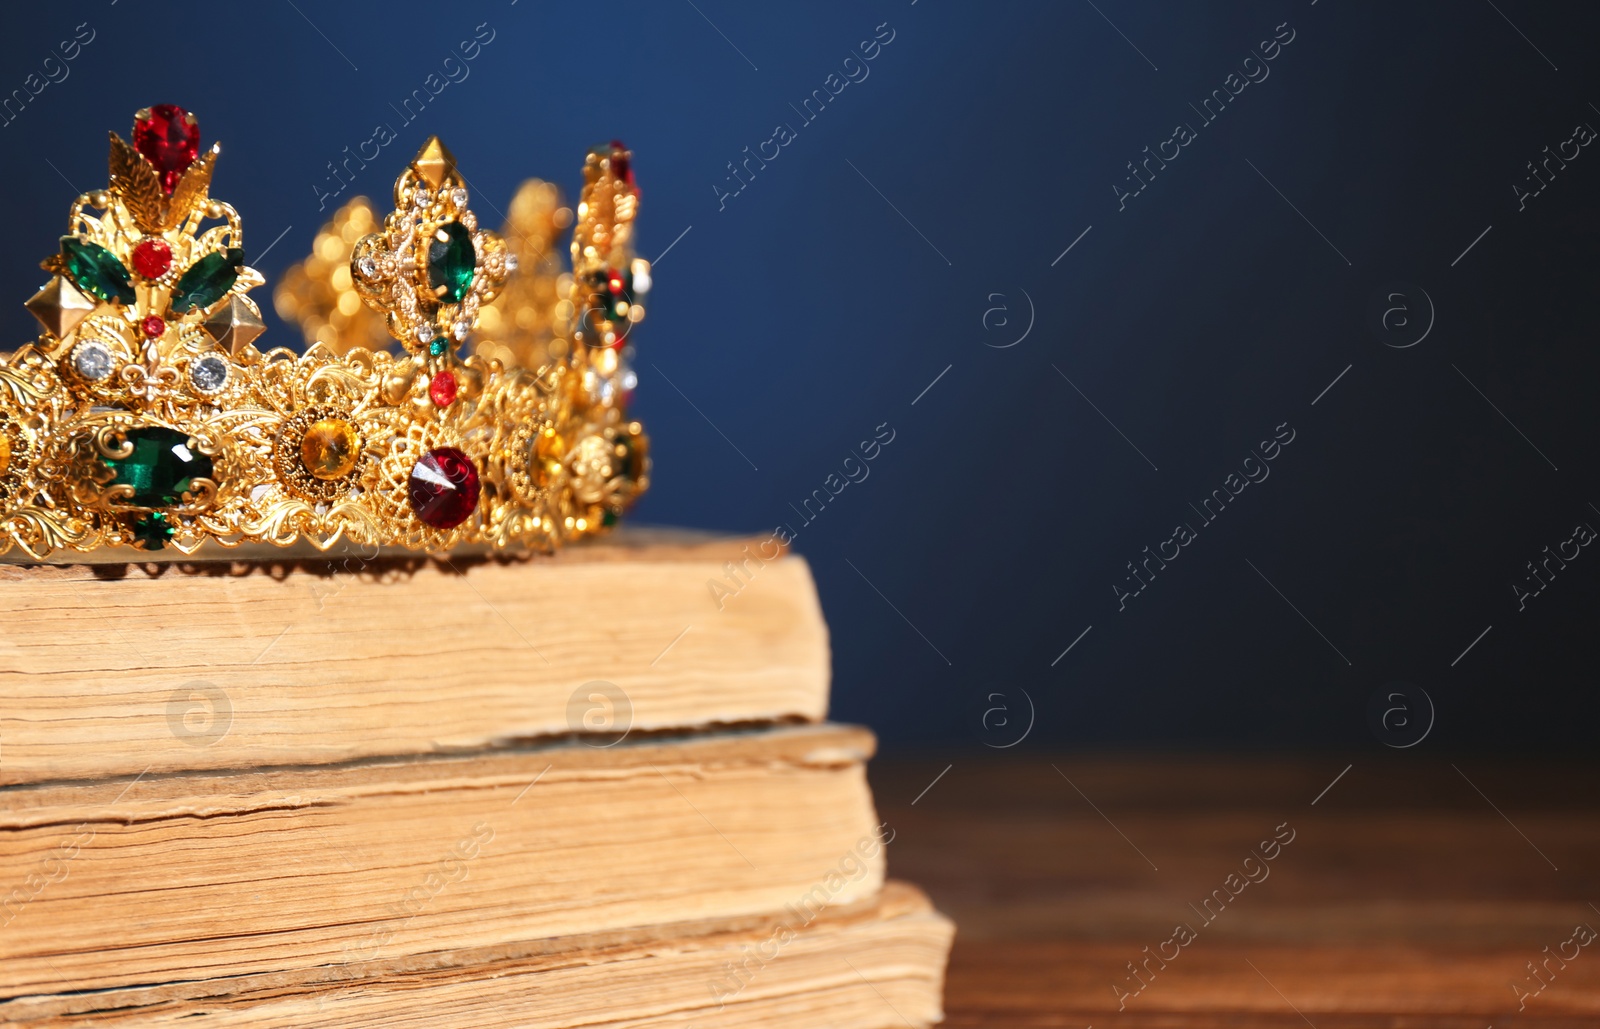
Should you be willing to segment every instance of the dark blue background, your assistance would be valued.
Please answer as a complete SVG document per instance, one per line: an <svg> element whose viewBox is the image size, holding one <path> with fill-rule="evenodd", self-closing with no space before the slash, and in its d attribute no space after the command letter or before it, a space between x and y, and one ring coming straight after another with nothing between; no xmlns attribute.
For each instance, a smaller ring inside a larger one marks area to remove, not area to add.
<svg viewBox="0 0 1600 1029"><path fill-rule="evenodd" d="M474 185L474 204L492 224L521 177L538 174L574 188L585 147L616 135L632 145L643 196L641 251L660 260L640 347L638 410L653 436L657 475L637 519L739 531L789 524L814 568L834 636L837 717L869 723L892 744L1007 742L993 707L1037 714L1026 744L1376 745L1366 714L1372 692L1397 679L1425 688L1439 710L1431 747L1584 748L1600 711L1591 656L1600 559L1586 551L1520 612L1510 584L1584 520L1600 525L1594 404L1599 155L1586 150L1521 212L1511 186L1583 121L1597 126L1594 5L1529 3L1157 2L737 4L722 0L611 3L181 4L73 1L6 11L0 87L17 88L81 22L96 34L70 69L0 131L14 210L0 267L16 298L0 324L19 343L35 330L23 307L77 192L104 184L107 129L128 133L134 108L167 101L190 107L225 151L212 190L245 215L249 257L273 281L310 246L328 164L390 121L401 136L347 191L381 197L426 133L443 135ZM1125 611L1112 587L1251 452L1285 421L1296 439ZM1284 22L1295 38L1212 125L1200 127L1195 106ZM792 510L884 422L895 441L808 526ZM482 24L495 38L410 127L393 109ZM810 126L792 111L885 22L895 38ZM1199 137L1120 212L1113 185L1182 121ZM798 137L719 211L728 165L785 121ZM1414 314L1435 307L1432 332L1406 349L1369 314L1397 279ZM272 319L277 343L298 338Z"/></svg>

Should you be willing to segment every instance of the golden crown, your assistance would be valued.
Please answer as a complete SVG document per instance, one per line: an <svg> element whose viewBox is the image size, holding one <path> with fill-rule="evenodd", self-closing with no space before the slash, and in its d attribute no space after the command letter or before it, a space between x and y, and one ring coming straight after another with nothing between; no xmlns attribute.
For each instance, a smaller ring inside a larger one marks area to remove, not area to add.
<svg viewBox="0 0 1600 1029"><path fill-rule="evenodd" d="M549 184L529 182L517 196L504 237L480 226L452 154L431 137L394 184L394 209L382 222L364 199L345 205L317 237L313 255L290 273L276 298L280 312L300 322L310 344L303 354L253 345L265 328L249 292L265 279L246 264L241 218L209 192L219 146L201 151L198 121L182 108L160 104L137 112L131 145L112 132L109 185L76 198L59 251L42 264L54 277L26 304L44 327L38 339L0 362L0 554L17 549L32 557L113 546L193 552L205 543L333 546L340 541L434 551L465 545L548 548L608 527L649 484L648 440L625 413L635 379L627 364L630 330L642 317L650 267L633 253L632 227L639 203L628 150L617 142L588 153L576 220ZM563 274L553 253L556 235L572 223L572 272Z"/></svg>

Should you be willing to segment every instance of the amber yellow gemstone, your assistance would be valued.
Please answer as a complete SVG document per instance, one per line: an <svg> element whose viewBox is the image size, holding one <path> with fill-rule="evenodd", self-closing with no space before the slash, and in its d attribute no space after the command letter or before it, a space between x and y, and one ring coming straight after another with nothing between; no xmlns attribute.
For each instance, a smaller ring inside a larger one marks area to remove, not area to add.
<svg viewBox="0 0 1600 1029"><path fill-rule="evenodd" d="M566 448L564 439L552 428L546 426L533 441L530 465L540 488L548 487L560 473Z"/></svg>
<svg viewBox="0 0 1600 1029"><path fill-rule="evenodd" d="M317 421L308 428L301 444L301 458L306 469L318 480L331 480L341 478L353 470L359 457L360 439L355 427L343 419L329 418Z"/></svg>
<svg viewBox="0 0 1600 1029"><path fill-rule="evenodd" d="M564 439L552 427L546 427L539 432L534 442L534 456L540 460L559 462L564 456L566 447Z"/></svg>
<svg viewBox="0 0 1600 1029"><path fill-rule="evenodd" d="M9 468L11 457L11 442L9 436L0 432L0 474L4 474Z"/></svg>

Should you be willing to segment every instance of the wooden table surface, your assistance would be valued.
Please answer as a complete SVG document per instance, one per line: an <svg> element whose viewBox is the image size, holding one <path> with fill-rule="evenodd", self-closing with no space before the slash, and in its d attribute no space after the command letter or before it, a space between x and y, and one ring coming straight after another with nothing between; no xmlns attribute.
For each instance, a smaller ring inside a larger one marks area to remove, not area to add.
<svg viewBox="0 0 1600 1029"><path fill-rule="evenodd" d="M1425 757L1397 752L1288 759L1061 757L1032 760L977 754L875 761L871 774L881 816L897 833L889 852L891 875L922 885L959 926L946 989L947 1026L957 1029L1181 1029L1312 1025L1314 1029L1600 1027L1600 822L1600 767Z"/></svg>

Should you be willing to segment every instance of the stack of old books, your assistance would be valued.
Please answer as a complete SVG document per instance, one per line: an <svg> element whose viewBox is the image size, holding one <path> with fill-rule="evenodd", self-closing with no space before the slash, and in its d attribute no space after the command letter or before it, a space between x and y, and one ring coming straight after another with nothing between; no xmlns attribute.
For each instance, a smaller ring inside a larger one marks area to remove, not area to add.
<svg viewBox="0 0 1600 1029"><path fill-rule="evenodd" d="M922 1027L937 1022L951 927L913 886L884 881L889 827L876 818L863 767L874 741L866 730L827 724L828 638L807 567L799 557L761 554L748 542L639 533L545 558L403 557L3 567L0 582L0 1025L131 1025L467 1027Z"/></svg>

